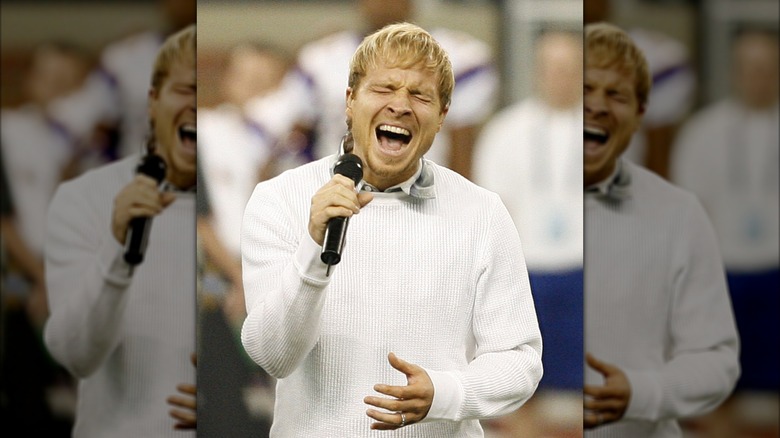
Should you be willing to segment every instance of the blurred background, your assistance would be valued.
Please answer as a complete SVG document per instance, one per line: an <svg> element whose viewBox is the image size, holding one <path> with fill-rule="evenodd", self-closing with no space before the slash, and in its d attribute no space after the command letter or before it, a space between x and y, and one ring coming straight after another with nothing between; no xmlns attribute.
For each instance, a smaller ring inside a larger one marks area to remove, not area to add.
<svg viewBox="0 0 780 438"><path fill-rule="evenodd" d="M648 56L655 84L644 126L627 153L630 158L697 194L712 218L721 241L743 352L743 375L734 396L715 414L686 421L686 434L692 437L778 437L778 310L780 257L778 253L778 4L777 0L426 0L387 2L378 11L358 0L197 1L200 155L198 224L200 321L199 328L199 433L203 436L264 436L271 421L274 382L245 357L237 336L243 310L237 240L243 206L256 182L336 150L344 112L331 99L343 99L347 66L336 62L355 48L360 37L393 12L436 32L451 53L462 97L455 97L442 142L431 151L432 158L500 194L513 215L524 245L545 345L545 377L533 401L513 415L485 422L486 437L581 437L582 344L581 75L577 75L577 38L583 22L608 20L630 31ZM71 377L50 360L39 337L46 311L41 255L46 204L57 183L138 148L146 126L138 122L145 106L148 56L169 30L191 19L195 1L3 1L0 5L0 106L2 110L2 317L1 336L3 428L68 437L75 396ZM539 211L536 223L521 212Z"/></svg>
<svg viewBox="0 0 780 438"><path fill-rule="evenodd" d="M686 435L692 437L780 437L780 341L779 334L780 284L780 185L778 174L780 153L778 103L779 98L778 23L780 4L775 1L708 0L704 1L627 1L585 0L585 22L610 21L626 29L646 55L653 79L653 85L643 122L625 156L696 195L709 215L719 240L735 318L740 336L740 359L742 374L731 397L713 413L683 421Z"/></svg>
<svg viewBox="0 0 780 438"><path fill-rule="evenodd" d="M76 403L76 383L66 370L53 361L42 342L42 330L48 314L43 258L48 204L59 183L93 168L141 151L146 140L148 124L147 98L153 62L159 47L168 35L195 20L195 0L153 0L132 2L111 1L107 2L2 1L0 17L1 119L0 129L2 188L2 318L0 328L0 398L3 429L31 435L70 437Z"/></svg>

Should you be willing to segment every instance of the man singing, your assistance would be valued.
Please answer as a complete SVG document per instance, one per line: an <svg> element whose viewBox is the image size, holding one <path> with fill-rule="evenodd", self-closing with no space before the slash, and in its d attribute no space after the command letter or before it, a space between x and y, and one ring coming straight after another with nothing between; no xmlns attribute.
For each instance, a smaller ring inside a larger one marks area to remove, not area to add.
<svg viewBox="0 0 780 438"><path fill-rule="evenodd" d="M158 155L168 166L160 192L155 179L136 173L139 156L132 156L94 170L61 185L52 200L49 211L45 269L51 313L45 327L45 342L52 356L80 380L74 437L173 437L194 436L194 431L184 434L174 428L194 429L195 419L195 370L190 360L195 348L195 208L196 158L195 138L196 120L195 27L191 26L170 37L160 49L153 71L148 106L151 134L145 153ZM131 220L140 217L153 218L143 263L135 267L127 263L123 256ZM182 395L171 396L178 389ZM173 407L170 414L166 401Z"/></svg>
<svg viewBox="0 0 780 438"><path fill-rule="evenodd" d="M450 60L435 40L421 28L405 23L386 26L365 39L352 58L346 98L346 118L351 140L344 145L362 160L364 175L357 192L353 181L332 171L337 156L331 156L287 172L257 186L247 206L242 229L243 274L248 316L243 324L242 341L251 358L279 380L271 436L375 436L373 430L401 430L392 436L450 437L483 437L479 419L502 415L517 409L532 396L542 375L540 335L518 233L499 197L424 158L445 118L454 84ZM335 217L351 217L341 262L329 268L320 258L327 223Z"/></svg>

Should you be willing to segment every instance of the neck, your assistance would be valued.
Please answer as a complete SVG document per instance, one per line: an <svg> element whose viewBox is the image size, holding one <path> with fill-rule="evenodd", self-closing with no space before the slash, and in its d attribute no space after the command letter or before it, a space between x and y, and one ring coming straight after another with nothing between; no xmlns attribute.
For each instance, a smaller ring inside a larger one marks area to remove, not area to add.
<svg viewBox="0 0 780 438"><path fill-rule="evenodd" d="M366 183L381 191L384 191L391 187L401 184L413 177L419 170L421 165L419 160L417 160L416 165L411 172L408 172L399 174L395 174L386 178L375 174L369 170L367 171L364 179Z"/></svg>
<svg viewBox="0 0 780 438"><path fill-rule="evenodd" d="M609 178L614 172L616 168L616 162L612 166L603 171L592 173L585 172L583 177L584 185L584 189L601 183Z"/></svg>
<svg viewBox="0 0 780 438"><path fill-rule="evenodd" d="M196 175L194 174L191 175L187 174L174 173L169 171L166 176L167 181L171 184L179 189L184 190L188 190L196 185Z"/></svg>

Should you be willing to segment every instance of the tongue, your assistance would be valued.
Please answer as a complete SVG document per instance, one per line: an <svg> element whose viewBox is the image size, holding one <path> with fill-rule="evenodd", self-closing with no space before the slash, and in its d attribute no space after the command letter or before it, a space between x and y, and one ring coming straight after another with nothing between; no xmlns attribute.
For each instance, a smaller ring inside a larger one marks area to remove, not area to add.
<svg viewBox="0 0 780 438"><path fill-rule="evenodd" d="M598 151L603 145L604 144L598 141L587 139L585 139L583 143L584 151L586 153L594 153Z"/></svg>
<svg viewBox="0 0 780 438"><path fill-rule="evenodd" d="M184 149L193 153L196 149L197 142L188 136L184 136L181 140L181 144Z"/></svg>
<svg viewBox="0 0 780 438"><path fill-rule="evenodd" d="M400 151L403 146L403 142L398 139L392 139L385 136L379 136L379 141L382 148L386 150L395 152Z"/></svg>

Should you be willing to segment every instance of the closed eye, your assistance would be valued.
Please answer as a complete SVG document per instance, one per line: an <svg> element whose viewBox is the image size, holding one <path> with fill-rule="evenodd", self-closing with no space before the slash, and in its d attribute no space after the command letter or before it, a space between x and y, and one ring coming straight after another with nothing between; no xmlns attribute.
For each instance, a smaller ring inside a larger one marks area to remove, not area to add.
<svg viewBox="0 0 780 438"><path fill-rule="evenodd" d="M181 86L177 86L172 90L178 94L186 95L195 94L196 90L195 86L187 86L183 85Z"/></svg>
<svg viewBox="0 0 780 438"><path fill-rule="evenodd" d="M617 91L608 91L608 96L614 100L620 103L626 103L628 102L628 98L624 93Z"/></svg>
<svg viewBox="0 0 780 438"><path fill-rule="evenodd" d="M389 87L374 87L373 86L372 91L379 94L385 94L392 93L394 90Z"/></svg>

